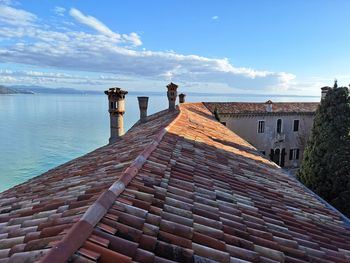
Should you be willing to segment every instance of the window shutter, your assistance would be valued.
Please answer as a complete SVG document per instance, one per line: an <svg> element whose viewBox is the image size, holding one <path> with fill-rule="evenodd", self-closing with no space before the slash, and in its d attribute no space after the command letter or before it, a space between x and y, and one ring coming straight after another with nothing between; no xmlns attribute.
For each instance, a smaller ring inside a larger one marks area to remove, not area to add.
<svg viewBox="0 0 350 263"><path fill-rule="evenodd" d="M289 158L289 160L292 160L293 158L293 151L294 150L290 149Z"/></svg>
<svg viewBox="0 0 350 263"><path fill-rule="evenodd" d="M297 149L296 156L297 161L299 158L299 149Z"/></svg>
<svg viewBox="0 0 350 263"><path fill-rule="evenodd" d="M265 123L266 122L262 121L262 131L260 132L264 133Z"/></svg>

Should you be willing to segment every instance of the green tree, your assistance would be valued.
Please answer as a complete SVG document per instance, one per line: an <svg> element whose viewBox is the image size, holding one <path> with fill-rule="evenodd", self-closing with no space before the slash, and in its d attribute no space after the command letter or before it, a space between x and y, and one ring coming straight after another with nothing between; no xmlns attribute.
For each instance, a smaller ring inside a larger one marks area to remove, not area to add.
<svg viewBox="0 0 350 263"><path fill-rule="evenodd" d="M326 96L322 100L315 117L313 127L310 138L305 149L303 161L297 175L298 179L308 187L350 218L350 121L350 106L349 91L347 87L337 87L336 81L334 87L329 89Z"/></svg>
<svg viewBox="0 0 350 263"><path fill-rule="evenodd" d="M221 121L218 111L217 107L215 107L214 111L214 115L218 122L219 121L220 122Z"/></svg>

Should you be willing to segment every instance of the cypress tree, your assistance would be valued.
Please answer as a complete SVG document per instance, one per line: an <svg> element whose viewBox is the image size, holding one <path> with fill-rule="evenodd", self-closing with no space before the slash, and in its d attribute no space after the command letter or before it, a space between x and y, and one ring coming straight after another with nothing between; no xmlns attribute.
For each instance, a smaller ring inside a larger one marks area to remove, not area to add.
<svg viewBox="0 0 350 263"><path fill-rule="evenodd" d="M350 106L349 91L347 87L337 87L336 81L334 87L330 89L317 110L310 138L305 149L303 161L297 175L298 179L308 187L350 218L350 121Z"/></svg>

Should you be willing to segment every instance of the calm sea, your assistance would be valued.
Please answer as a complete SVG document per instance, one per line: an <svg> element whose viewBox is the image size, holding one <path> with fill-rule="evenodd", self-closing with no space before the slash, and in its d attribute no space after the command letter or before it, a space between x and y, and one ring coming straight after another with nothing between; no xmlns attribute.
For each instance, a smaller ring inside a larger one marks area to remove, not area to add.
<svg viewBox="0 0 350 263"><path fill-rule="evenodd" d="M52 168L107 144L109 136L109 116L107 110L107 99L105 95L58 95L0 95L0 192L25 181ZM234 95L214 96L188 95L185 101L252 101L263 102L269 99L273 101L318 101L320 97L306 97L260 96ZM127 130L137 121L139 114L137 96L128 94L126 101L126 113L124 119ZM165 95L150 95L149 106L149 115L167 107L167 99Z"/></svg>

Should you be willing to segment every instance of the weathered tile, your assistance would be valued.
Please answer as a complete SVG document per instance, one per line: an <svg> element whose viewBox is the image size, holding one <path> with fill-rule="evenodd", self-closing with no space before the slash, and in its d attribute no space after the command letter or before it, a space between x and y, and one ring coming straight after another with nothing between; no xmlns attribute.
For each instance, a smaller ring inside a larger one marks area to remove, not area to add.
<svg viewBox="0 0 350 263"><path fill-rule="evenodd" d="M231 262L241 263L246 262L346 262L350 260L350 227L345 224L339 215L317 199L315 195L306 191L294 178L289 177L280 169L262 156L244 140L216 121L208 109L201 103L187 103L180 106L179 111L171 112L164 111L148 117L147 123L135 125L121 140L54 169L25 183L0 194L0 260L14 260L34 262L58 246L64 248L73 262L85 263L100 260L104 262ZM104 207L97 224L88 226L90 230L73 238L70 233L73 225L88 224L91 217L82 216L98 202ZM113 192L118 192L118 196L111 198L105 192L112 185ZM295 105L281 105L279 110L295 110ZM68 240L80 240L80 244L74 250ZM108 197L99 198L101 194Z"/></svg>

